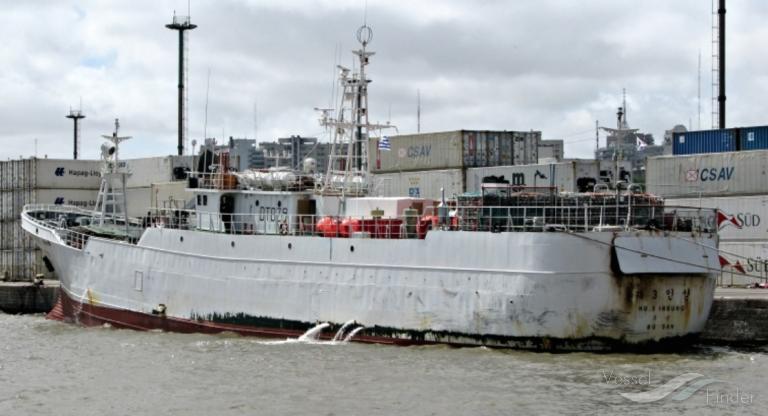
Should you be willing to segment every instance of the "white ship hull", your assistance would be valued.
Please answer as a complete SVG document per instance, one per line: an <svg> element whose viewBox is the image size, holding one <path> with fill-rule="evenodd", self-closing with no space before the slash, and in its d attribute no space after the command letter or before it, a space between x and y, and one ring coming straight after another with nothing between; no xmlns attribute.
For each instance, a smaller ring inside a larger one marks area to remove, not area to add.
<svg viewBox="0 0 768 416"><path fill-rule="evenodd" d="M79 318L83 321L147 329L155 327L191 331L231 330L258 335L297 335L321 321L339 325L351 319L365 327L356 340L401 343L441 343L541 349L599 349L673 343L702 332L712 304L717 256L715 237L691 237L690 233L673 240L644 231L571 233L513 232L504 233L431 231L425 239L382 240L269 235L234 235L156 228L148 228L137 245L91 237L81 250L64 243L56 231L23 214L23 228L34 235L59 276L67 307L59 308L59 317ZM630 250L614 250L614 243ZM672 254L680 263L668 261ZM644 273L631 273L642 266Z"/></svg>

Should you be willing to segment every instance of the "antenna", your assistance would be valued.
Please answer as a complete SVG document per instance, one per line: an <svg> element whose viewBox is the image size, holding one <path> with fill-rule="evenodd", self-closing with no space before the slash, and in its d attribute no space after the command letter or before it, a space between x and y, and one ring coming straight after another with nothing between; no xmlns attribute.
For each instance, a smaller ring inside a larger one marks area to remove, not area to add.
<svg viewBox="0 0 768 416"><path fill-rule="evenodd" d="M258 103L256 99L254 101L254 140L257 140L258 130Z"/></svg>
<svg viewBox="0 0 768 416"><path fill-rule="evenodd" d="M191 19L189 15L185 16L176 16L175 11L172 22L164 26L169 29L179 31L179 59L178 102L178 155L183 155L186 142L186 130L187 124L186 103L187 97L185 88L185 84L187 77L187 60L185 52L186 34L189 30L195 29L197 25L191 24ZM189 2L188 4L188 12L189 10Z"/></svg>
<svg viewBox="0 0 768 416"><path fill-rule="evenodd" d="M698 70L697 93L697 102L698 120L698 124L697 129L701 131L701 50L699 50L698 59Z"/></svg>
<svg viewBox="0 0 768 416"><path fill-rule="evenodd" d="M420 91L421 90L417 89L417 133L420 133L420 128L421 110Z"/></svg>
<svg viewBox="0 0 768 416"><path fill-rule="evenodd" d="M204 126L203 143L204 145L207 138L207 134L208 112L209 95L210 83L210 79L211 71L209 67L208 69L206 91L205 107L204 116Z"/></svg>
<svg viewBox="0 0 768 416"><path fill-rule="evenodd" d="M74 126L73 129L73 159L76 160L78 159L78 150L80 142L79 135L79 120L86 118L85 114L82 113L81 109L73 110L70 108L69 114L64 117L74 120L73 121Z"/></svg>
<svg viewBox="0 0 768 416"><path fill-rule="evenodd" d="M720 73L719 64L719 20L717 17L717 12L715 6L716 0L712 0L711 5L712 12L711 55L712 60L711 63L711 117L712 129L716 129L720 128L719 123L719 105L717 101L718 99L716 92L719 91L719 71Z"/></svg>
<svg viewBox="0 0 768 416"><path fill-rule="evenodd" d="M595 129L596 149L595 147L596 152L598 151L599 147L599 120L596 120L595 123Z"/></svg>
<svg viewBox="0 0 768 416"><path fill-rule="evenodd" d="M626 98L626 88L623 88L622 90L623 100L622 98L623 111L622 124L618 127L621 129L626 129L628 128L627 115L628 112Z"/></svg>
<svg viewBox="0 0 768 416"><path fill-rule="evenodd" d="M725 18L726 15L725 0L719 0L718 17L718 32L719 60L718 64L719 86L718 102L719 104L719 128L726 128L726 95L725 91L726 85L726 42L725 27L726 23Z"/></svg>

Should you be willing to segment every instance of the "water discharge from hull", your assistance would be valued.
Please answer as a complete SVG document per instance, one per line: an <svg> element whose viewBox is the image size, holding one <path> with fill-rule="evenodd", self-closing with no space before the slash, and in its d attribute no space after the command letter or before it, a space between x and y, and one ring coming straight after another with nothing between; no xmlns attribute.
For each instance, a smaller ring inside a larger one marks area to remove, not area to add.
<svg viewBox="0 0 768 416"><path fill-rule="evenodd" d="M325 323L321 323L310 329L303 334L298 338L298 341L308 342L317 341L320 334L324 329L330 327L330 324L326 322Z"/></svg>
<svg viewBox="0 0 768 416"><path fill-rule="evenodd" d="M334 342L340 341L341 340L343 335L346 328L355 323L355 320L349 320L343 324L337 332L332 340Z"/></svg>
<svg viewBox="0 0 768 416"><path fill-rule="evenodd" d="M365 328L362 326L360 326L351 331L344 339L343 342L345 343L351 341L355 335L359 332Z"/></svg>

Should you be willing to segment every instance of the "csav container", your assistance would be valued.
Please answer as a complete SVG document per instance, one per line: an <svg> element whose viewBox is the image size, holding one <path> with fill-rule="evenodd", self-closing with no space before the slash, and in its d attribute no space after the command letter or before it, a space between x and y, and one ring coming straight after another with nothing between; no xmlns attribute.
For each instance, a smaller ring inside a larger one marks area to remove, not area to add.
<svg viewBox="0 0 768 416"><path fill-rule="evenodd" d="M768 151L764 150L717 153L685 156L664 156L648 158L646 172L646 190L656 195L666 197L732 196L737 195L755 195L768 194Z"/></svg>
<svg viewBox="0 0 768 416"><path fill-rule="evenodd" d="M389 149L379 149L379 138L369 139L369 166L372 173L385 173L478 167L538 163L538 147L541 137L541 132L535 131L524 132L459 130L455 131L393 136L389 137Z"/></svg>

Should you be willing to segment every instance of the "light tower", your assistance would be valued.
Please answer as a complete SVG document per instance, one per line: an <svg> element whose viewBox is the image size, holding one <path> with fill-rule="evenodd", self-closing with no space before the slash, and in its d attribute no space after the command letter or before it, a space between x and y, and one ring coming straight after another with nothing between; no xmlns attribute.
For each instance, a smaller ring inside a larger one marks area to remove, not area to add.
<svg viewBox="0 0 768 416"><path fill-rule="evenodd" d="M73 133L73 156L74 160L78 160L79 136L79 125L78 121L86 117L81 110L72 110L71 108L69 114L64 117L74 120L73 121L74 126Z"/></svg>
<svg viewBox="0 0 768 416"><path fill-rule="evenodd" d="M165 27L179 32L179 61L178 100L178 155L183 155L186 137L186 95L185 88L186 72L185 47L186 31L194 29L198 26L191 23L190 16L178 16L174 13L172 24L165 25Z"/></svg>

